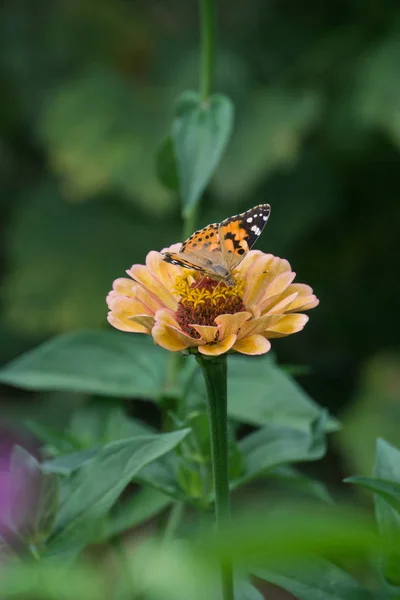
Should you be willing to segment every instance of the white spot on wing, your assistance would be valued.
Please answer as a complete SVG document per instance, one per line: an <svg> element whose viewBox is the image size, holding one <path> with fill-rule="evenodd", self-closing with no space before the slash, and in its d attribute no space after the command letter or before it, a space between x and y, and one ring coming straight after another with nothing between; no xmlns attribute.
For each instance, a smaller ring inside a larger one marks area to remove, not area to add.
<svg viewBox="0 0 400 600"><path fill-rule="evenodd" d="M250 223L253 221L253 217L249 217L248 219L247 217L247 222Z"/></svg>
<svg viewBox="0 0 400 600"><path fill-rule="evenodd" d="M261 232L260 228L256 225L255 224L252 228L251 226L251 231L253 231L256 235L260 235L261 233Z"/></svg>

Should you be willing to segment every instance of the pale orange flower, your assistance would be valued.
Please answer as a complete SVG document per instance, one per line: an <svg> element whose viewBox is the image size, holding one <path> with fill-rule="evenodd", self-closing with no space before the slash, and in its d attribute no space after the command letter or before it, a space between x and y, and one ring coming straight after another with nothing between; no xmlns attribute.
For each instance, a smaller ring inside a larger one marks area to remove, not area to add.
<svg viewBox="0 0 400 600"><path fill-rule="evenodd" d="M319 302L308 285L293 282L295 274L286 260L252 249L234 272L234 286L205 277L199 273L165 262L159 252L151 251L146 258L146 265L133 265L127 272L131 279L121 278L114 281L113 290L107 295L108 320L115 328L128 332L151 334L155 343L171 351L197 350L204 355L216 356L232 350L249 355L264 354L270 350L270 339L289 335L302 330L309 318L300 312L317 306ZM162 251L177 252L181 244L176 244Z"/></svg>

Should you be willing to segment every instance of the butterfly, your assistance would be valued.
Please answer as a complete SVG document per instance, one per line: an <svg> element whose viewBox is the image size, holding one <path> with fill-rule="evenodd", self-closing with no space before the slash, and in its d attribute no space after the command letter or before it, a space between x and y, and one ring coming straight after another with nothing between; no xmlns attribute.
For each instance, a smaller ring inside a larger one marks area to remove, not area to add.
<svg viewBox="0 0 400 600"><path fill-rule="evenodd" d="M241 262L260 236L269 218L271 209L269 204L261 204L243 213L228 218L218 223L211 224L195 232L182 244L178 253L163 252L163 261L189 269L196 270L212 278L216 277L232 285L234 282L232 274L234 270Z"/></svg>

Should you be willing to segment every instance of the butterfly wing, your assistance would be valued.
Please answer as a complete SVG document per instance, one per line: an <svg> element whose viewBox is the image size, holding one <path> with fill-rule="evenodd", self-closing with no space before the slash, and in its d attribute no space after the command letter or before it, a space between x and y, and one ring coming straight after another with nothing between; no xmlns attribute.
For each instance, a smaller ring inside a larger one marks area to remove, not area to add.
<svg viewBox="0 0 400 600"><path fill-rule="evenodd" d="M226 219L220 223L218 231L223 261L223 263L230 272L237 267L261 235L270 215L271 210L269 204L261 204L243 213Z"/></svg>
<svg viewBox="0 0 400 600"><path fill-rule="evenodd" d="M221 265L223 260L218 232L218 224L210 224L204 228L193 233L182 245L178 253L163 253L163 257L165 261L185 268L197 270L214 275L217 273L213 267L216 265Z"/></svg>

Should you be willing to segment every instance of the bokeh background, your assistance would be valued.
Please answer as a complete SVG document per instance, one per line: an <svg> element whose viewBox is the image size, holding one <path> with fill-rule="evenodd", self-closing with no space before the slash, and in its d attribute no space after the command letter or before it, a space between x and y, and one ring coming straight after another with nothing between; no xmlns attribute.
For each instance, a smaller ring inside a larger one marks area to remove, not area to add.
<svg viewBox="0 0 400 600"><path fill-rule="evenodd" d="M234 102L236 114L233 138L202 203L197 222L198 227L268 201L273 215L257 247L289 259L300 280L312 285L321 301L303 334L274 342L274 349L280 362L298 367L299 381L317 401L344 420L344 429L334 438L329 458L313 468L316 475L337 484L346 472L370 473L376 435L400 445L399 273L400 171L400 6L396 0L339 0L332 2L285 0L219 0L218 5L219 37L215 91L227 94ZM178 197L161 182L156 155L170 127L176 97L184 90L198 87L198 18L195 0L3 0L0 18L0 181L1 273L0 360L4 363L49 337L71 330L107 327L105 298L113 280L134 262L143 262L147 252L180 240L182 228ZM9 429L10 420L33 415L54 424L77 399L65 394L30 394L2 387L0 400L3 428Z"/></svg>

